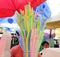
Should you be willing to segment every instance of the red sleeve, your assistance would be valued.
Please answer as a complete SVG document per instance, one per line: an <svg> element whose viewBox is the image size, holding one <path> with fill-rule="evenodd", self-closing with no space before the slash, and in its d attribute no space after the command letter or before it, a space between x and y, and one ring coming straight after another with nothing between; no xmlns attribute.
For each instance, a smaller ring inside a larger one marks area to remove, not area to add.
<svg viewBox="0 0 60 57"><path fill-rule="evenodd" d="M21 45L17 45L11 48L11 57L23 57L24 55L21 47L19 46Z"/></svg>
<svg viewBox="0 0 60 57"><path fill-rule="evenodd" d="M14 54L14 48L11 48L11 57L15 57Z"/></svg>

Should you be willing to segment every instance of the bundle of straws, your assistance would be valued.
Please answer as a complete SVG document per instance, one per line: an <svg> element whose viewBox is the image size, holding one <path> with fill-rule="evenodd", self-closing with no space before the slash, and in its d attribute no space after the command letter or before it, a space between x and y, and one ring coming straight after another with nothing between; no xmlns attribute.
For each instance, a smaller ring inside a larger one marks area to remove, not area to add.
<svg viewBox="0 0 60 57"><path fill-rule="evenodd" d="M21 14L17 13L17 22L20 27L22 38L23 49L24 53L24 57L38 57L38 53L42 40L41 35L44 33L41 33L40 28L41 24L40 23L40 18L38 16L37 20L35 20L34 15L33 8L30 7L30 4L29 4L25 6L25 10L20 10L21 13L19 13Z"/></svg>

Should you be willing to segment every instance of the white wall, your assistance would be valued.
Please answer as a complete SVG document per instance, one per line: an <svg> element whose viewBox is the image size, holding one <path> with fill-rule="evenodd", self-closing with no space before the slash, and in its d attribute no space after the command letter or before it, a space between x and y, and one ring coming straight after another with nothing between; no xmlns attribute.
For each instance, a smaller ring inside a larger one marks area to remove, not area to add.
<svg viewBox="0 0 60 57"><path fill-rule="evenodd" d="M51 10L52 14L52 16L57 15L60 13L60 0L47 0L47 2Z"/></svg>

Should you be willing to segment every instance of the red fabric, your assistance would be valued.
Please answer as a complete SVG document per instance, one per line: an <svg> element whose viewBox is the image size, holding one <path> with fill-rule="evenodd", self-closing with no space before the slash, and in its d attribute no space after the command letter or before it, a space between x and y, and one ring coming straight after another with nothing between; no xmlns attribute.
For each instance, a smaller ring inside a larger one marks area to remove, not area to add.
<svg viewBox="0 0 60 57"><path fill-rule="evenodd" d="M0 0L0 17L3 17L1 18L11 16L15 13L15 8L12 2L12 0Z"/></svg>
<svg viewBox="0 0 60 57"><path fill-rule="evenodd" d="M19 46L21 45L17 45L11 48L11 57L23 57L23 52L21 47Z"/></svg>
<svg viewBox="0 0 60 57"><path fill-rule="evenodd" d="M16 10L17 10L19 13L20 9L24 9L24 6L29 2L31 2L31 5L33 8L44 2L46 0L0 0L0 18L6 17L13 16Z"/></svg>
<svg viewBox="0 0 60 57"><path fill-rule="evenodd" d="M35 8L36 7L42 3L46 1L47 0L32 0L31 5L31 7Z"/></svg>

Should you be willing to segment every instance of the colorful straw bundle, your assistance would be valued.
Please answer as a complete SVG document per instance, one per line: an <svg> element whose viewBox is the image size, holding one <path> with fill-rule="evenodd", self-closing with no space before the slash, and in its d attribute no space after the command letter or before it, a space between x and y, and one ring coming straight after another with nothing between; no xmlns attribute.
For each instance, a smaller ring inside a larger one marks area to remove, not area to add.
<svg viewBox="0 0 60 57"><path fill-rule="evenodd" d="M24 57L38 57L38 53L42 40L43 40L40 36L44 34L42 32L41 34L40 27L40 20L39 16L37 20L35 20L34 15L33 8L30 7L30 4L28 4L27 6L26 4L25 11L23 10L24 11L20 10L21 12L21 14L17 13L17 18L18 16L17 21L18 25L20 26L22 37L22 41L24 54Z"/></svg>

